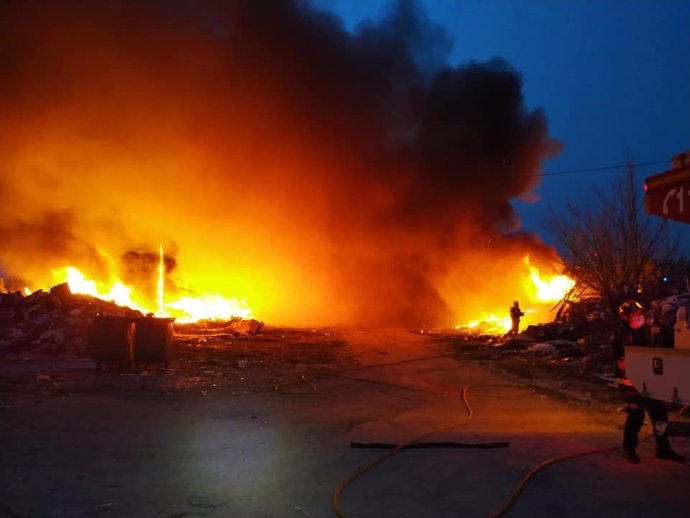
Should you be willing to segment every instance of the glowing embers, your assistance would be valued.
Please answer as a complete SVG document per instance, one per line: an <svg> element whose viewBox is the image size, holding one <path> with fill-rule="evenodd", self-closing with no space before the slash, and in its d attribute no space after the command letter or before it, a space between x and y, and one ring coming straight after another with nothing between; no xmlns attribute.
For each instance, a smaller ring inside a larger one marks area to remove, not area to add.
<svg viewBox="0 0 690 518"><path fill-rule="evenodd" d="M490 334L502 334L507 332L511 328L512 322L509 316L500 317L489 313L484 313L481 317L466 324L457 325L455 329L474 331Z"/></svg>

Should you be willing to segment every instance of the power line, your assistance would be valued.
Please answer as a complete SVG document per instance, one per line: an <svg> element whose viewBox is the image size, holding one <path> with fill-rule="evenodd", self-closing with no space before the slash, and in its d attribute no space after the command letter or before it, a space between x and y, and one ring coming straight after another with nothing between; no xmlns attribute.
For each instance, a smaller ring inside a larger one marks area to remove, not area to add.
<svg viewBox="0 0 690 518"><path fill-rule="evenodd" d="M671 162L671 160L663 160L659 161L643 162L635 163L631 163L613 166L606 166L582 169L567 170L548 173L535 173L526 176L537 177L541 177L562 175L571 174L576 174L594 172L611 170L622 169L629 167L633 167L655 165L665 164Z"/></svg>

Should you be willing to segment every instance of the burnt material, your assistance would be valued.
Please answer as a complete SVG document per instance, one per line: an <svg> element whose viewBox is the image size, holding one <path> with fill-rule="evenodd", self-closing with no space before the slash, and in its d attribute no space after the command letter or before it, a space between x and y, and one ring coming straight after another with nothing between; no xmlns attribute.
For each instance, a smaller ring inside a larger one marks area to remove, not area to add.
<svg viewBox="0 0 690 518"><path fill-rule="evenodd" d="M91 338L91 345L94 358L97 368L101 371L104 367L115 366L123 370L130 370L133 362L135 327L134 321L130 318L117 316L97 316L94 320L94 325Z"/></svg>
<svg viewBox="0 0 690 518"><path fill-rule="evenodd" d="M159 364L167 368L168 362L172 354L173 319L169 318L159 318L148 317L136 319L134 358L137 365L144 365L144 368L150 364Z"/></svg>

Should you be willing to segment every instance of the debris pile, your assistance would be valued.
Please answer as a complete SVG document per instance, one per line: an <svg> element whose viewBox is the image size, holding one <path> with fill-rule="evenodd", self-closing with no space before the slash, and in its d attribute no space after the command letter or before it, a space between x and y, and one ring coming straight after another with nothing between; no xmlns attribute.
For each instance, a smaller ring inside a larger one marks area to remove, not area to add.
<svg viewBox="0 0 690 518"><path fill-rule="evenodd" d="M509 338L497 335L485 335L474 332L460 331L461 338L467 343L477 344L479 348L478 354L485 354L494 359L511 359L520 364L525 364L545 371L554 370L564 374L588 377L595 379L608 378L615 372L615 364L611 349L611 322L604 315L591 311L572 312L557 321L529 326L514 337Z"/></svg>
<svg viewBox="0 0 690 518"><path fill-rule="evenodd" d="M569 319L562 321L530 326L518 336L516 340L509 340L500 347L511 349L521 357L532 362L552 365L557 364L570 364L570 368L579 374L596 376L607 375L613 366L613 357L611 353L611 345L610 328L607 321L596 319L580 322Z"/></svg>
<svg viewBox="0 0 690 518"><path fill-rule="evenodd" d="M94 320L97 315L119 316L131 318L138 318L143 316L141 312L87 295L72 294L67 283L52 287L49 292L38 290L26 296L21 292L0 293L0 354L18 352L30 350L42 353L57 353L66 352L79 355L87 353Z"/></svg>
<svg viewBox="0 0 690 518"><path fill-rule="evenodd" d="M111 316L137 319L145 316L139 311L91 296L71 293L68 285L65 283L52 287L49 292L39 290L25 296L22 292L0 293L0 354L14 353L28 351L50 354L66 353L83 356L88 355L90 343L96 316ZM232 317L229 321L214 323L187 324L187 326L219 326L236 337L257 334L263 327L263 322Z"/></svg>

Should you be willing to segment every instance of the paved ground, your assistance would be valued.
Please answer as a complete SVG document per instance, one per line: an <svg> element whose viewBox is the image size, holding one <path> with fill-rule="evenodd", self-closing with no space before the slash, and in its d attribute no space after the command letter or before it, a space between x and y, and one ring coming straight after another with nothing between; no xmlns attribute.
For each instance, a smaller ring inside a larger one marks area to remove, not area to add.
<svg viewBox="0 0 690 518"><path fill-rule="evenodd" d="M428 449L403 451L374 468L345 488L338 503L346 517L491 517L503 506L521 479L533 466L556 456L618 445L624 416L613 407L577 404L536 392L455 351L458 358L439 358L350 371L346 375L422 389L411 390L397 386L332 377L316 378L309 384L284 385L278 393L270 385L298 380L301 371L346 370L353 367L449 353L448 343L401 331L269 332L263 338L245 342L218 337L216 347L227 346L226 356L216 348L212 355L207 338L199 355L182 355L170 373L130 376L94 373L82 363L3 360L0 428L0 516L25 517L76 516L121 517L335 517L330 501L336 487L359 469L384 454L384 450L352 449L350 442L404 442L436 428L466 420L466 412L458 393L470 385L471 421L428 438L435 441L509 442L508 449ZM642 464L630 465L616 452L601 453L557 463L538 473L504 516L623 517L683 517L690 516L690 466L655 460L650 443L641 447ZM673 439L678 452L690 454L688 439ZM310 368L310 357L318 358L318 369Z"/></svg>

